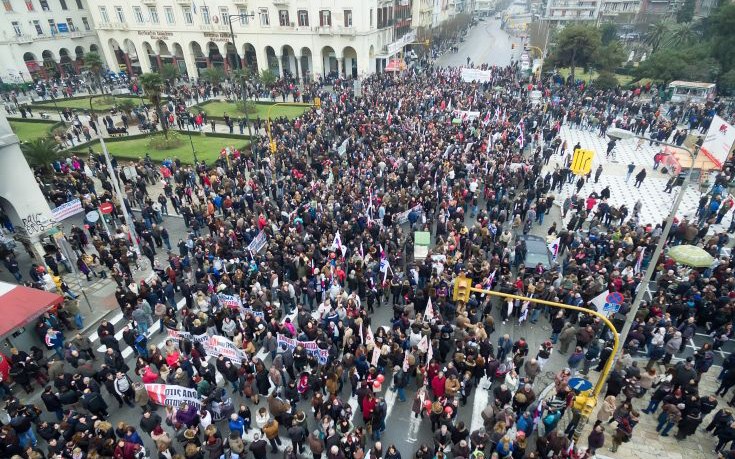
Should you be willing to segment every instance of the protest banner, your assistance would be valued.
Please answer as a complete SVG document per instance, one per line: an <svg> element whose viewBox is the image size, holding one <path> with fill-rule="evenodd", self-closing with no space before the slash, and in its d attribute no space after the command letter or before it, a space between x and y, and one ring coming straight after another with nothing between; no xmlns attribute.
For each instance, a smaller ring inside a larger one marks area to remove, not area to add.
<svg viewBox="0 0 735 459"><path fill-rule="evenodd" d="M484 70L472 68L460 68L460 75L463 82L477 82L484 83L493 81L493 75L492 70Z"/></svg>
<svg viewBox="0 0 735 459"><path fill-rule="evenodd" d="M221 354L238 364L248 360L246 355L241 349L237 348L233 342L227 338L219 335L210 336L205 334L199 335L193 335L188 332L168 329L168 337L177 340L186 339L195 342L200 342L204 348L208 356L215 358Z"/></svg>
<svg viewBox="0 0 735 459"><path fill-rule="evenodd" d="M51 210L52 217L54 221L59 222L69 217L79 213L83 211L80 199L75 199L73 200L58 206Z"/></svg>
<svg viewBox="0 0 735 459"><path fill-rule="evenodd" d="M265 246L267 241L265 232L261 230L256 237L252 240L248 246L248 249L252 255L259 253Z"/></svg>
<svg viewBox="0 0 735 459"><path fill-rule="evenodd" d="M231 307L229 308L237 309L241 307L242 303L240 297L235 295L231 295L219 294L218 297L219 301L222 306Z"/></svg>
<svg viewBox="0 0 735 459"><path fill-rule="evenodd" d="M193 406L199 411L202 406L202 401L196 389L192 389L181 386L168 384L145 384L150 400L159 405L166 406L170 406L178 409L183 404ZM232 399L228 397L221 402L214 402L208 407L214 422L217 422L227 418L234 410Z"/></svg>
<svg viewBox="0 0 735 459"><path fill-rule="evenodd" d="M401 225L407 223L409 214L413 211L414 212L423 213L423 208L420 204L411 208L396 215L395 220L397 224Z"/></svg>
<svg viewBox="0 0 735 459"><path fill-rule="evenodd" d="M196 389L192 389L177 385L163 384L144 384L149 396L150 400L157 404L177 408L185 403L194 406L199 410L201 407L201 402Z"/></svg>
<svg viewBox="0 0 735 459"><path fill-rule="evenodd" d="M319 348L315 341L300 341L278 333L277 338L277 344L279 348L283 350L290 349L294 349L300 345L310 354L316 358L319 363L323 365L327 363L329 355L328 350Z"/></svg>

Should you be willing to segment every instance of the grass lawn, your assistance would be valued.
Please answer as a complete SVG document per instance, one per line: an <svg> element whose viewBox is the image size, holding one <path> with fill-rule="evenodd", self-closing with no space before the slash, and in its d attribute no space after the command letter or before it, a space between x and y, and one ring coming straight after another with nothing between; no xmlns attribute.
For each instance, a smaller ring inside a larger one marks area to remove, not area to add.
<svg viewBox="0 0 735 459"><path fill-rule="evenodd" d="M214 101L198 106L209 116L222 117L226 111L230 116L241 117L245 114L238 109L236 103L220 101ZM278 105L271 110L271 115L274 119L285 115L288 118L294 118L300 115L309 108L308 106ZM262 119L266 119L271 105L267 104L256 103L256 112L248 114L252 120L258 116Z"/></svg>
<svg viewBox="0 0 735 459"><path fill-rule="evenodd" d="M44 137L50 134L50 128L56 123L52 122L47 123L35 122L29 122L9 120L11 127L14 132L22 142L33 140L42 137Z"/></svg>
<svg viewBox="0 0 735 459"><path fill-rule="evenodd" d="M597 78L599 72L595 71L589 73L584 71L584 69L580 67L577 67L575 73L575 78L578 80L582 80L588 82ZM623 87L635 79L629 75L615 74L618 81ZM559 74L566 79L571 73L571 68L562 68L557 70Z"/></svg>
<svg viewBox="0 0 735 459"><path fill-rule="evenodd" d="M108 103L103 96L98 96L92 102L92 106L95 111L108 111L115 105L126 99L132 100L138 106L141 102L141 98L137 97L114 97L115 103ZM61 108L68 108L80 110L89 110L90 104L88 98L70 99L62 99L56 99L56 105ZM42 105L46 107L55 108L54 103L49 100L44 101L38 101L33 104L37 106ZM145 104L150 102L144 98Z"/></svg>
<svg viewBox="0 0 735 459"><path fill-rule="evenodd" d="M148 147L149 137L114 142L108 141L106 145L110 153L118 158L122 158L135 160L145 157L146 152L150 154L152 160L159 162L169 158L177 157L184 163L193 164L194 160L188 135L180 135L185 142L178 147L168 150L152 150ZM226 146L233 146L240 150L248 144L248 140L244 139L221 138L217 137L206 137L198 134L191 137L199 161L206 160L209 165L214 162L219 156L221 149ZM99 151L99 145L94 145L92 150Z"/></svg>

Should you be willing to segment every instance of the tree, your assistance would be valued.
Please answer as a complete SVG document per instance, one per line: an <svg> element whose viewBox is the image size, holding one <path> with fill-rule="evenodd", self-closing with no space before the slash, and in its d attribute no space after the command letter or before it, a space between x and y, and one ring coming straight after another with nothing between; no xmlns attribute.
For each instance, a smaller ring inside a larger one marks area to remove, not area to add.
<svg viewBox="0 0 735 459"><path fill-rule="evenodd" d="M51 165L55 160L59 158L59 147L55 140L48 137L42 137L21 144L21 149L30 166L40 169L44 174L51 172Z"/></svg>
<svg viewBox="0 0 735 459"><path fill-rule="evenodd" d="M592 63L593 59L601 45L601 35L599 29L589 26L576 24L568 26L558 34L555 49L552 51L551 60L558 67L569 67L571 70L571 80L573 85L575 79L575 71L577 66L585 67Z"/></svg>
<svg viewBox="0 0 735 459"><path fill-rule="evenodd" d="M706 44L674 49L665 49L653 54L650 58L640 64L636 71L636 77L641 78L647 78L667 83L674 80L701 81L713 81L720 72L720 67L718 63L710 54L710 48Z"/></svg>
<svg viewBox="0 0 735 459"><path fill-rule="evenodd" d="M163 81L160 74L156 73L145 73L140 76L140 83L143 89L145 95L155 107L165 137L168 138L168 131L167 124L164 119L161 107L163 87Z"/></svg>
<svg viewBox="0 0 735 459"><path fill-rule="evenodd" d="M225 75L223 69L218 67L214 67L203 70L200 75L203 80L207 81L213 85L217 85L224 79Z"/></svg>
<svg viewBox="0 0 735 459"><path fill-rule="evenodd" d="M132 99L128 98L124 98L119 100L116 105L117 109L125 113L129 116L134 109L138 105Z"/></svg>
<svg viewBox="0 0 735 459"><path fill-rule="evenodd" d="M601 36L601 41L603 45L607 45L611 43L616 42L618 38L617 26L612 23L605 23L600 26Z"/></svg>
<svg viewBox="0 0 735 459"><path fill-rule="evenodd" d="M724 89L731 92L735 90L735 69L733 69L720 76L718 83Z"/></svg>
<svg viewBox="0 0 735 459"><path fill-rule="evenodd" d="M676 14L676 23L688 23L692 21L694 15L695 7L695 0L685 0L681 7L679 9Z"/></svg>
<svg viewBox="0 0 735 459"><path fill-rule="evenodd" d="M270 88L276 83L277 77L275 73L271 69L266 69L261 72L260 77L260 82L268 88Z"/></svg>
<svg viewBox="0 0 735 459"><path fill-rule="evenodd" d="M666 42L668 48L675 48L692 44L696 41L698 34L693 27L692 22L687 23L679 23L672 27L671 33Z"/></svg>
<svg viewBox="0 0 735 459"><path fill-rule="evenodd" d="M723 71L727 72L735 67L735 4L727 2L727 4L720 7L714 15L710 17L708 31L713 43L712 54L718 61Z"/></svg>
<svg viewBox="0 0 735 459"><path fill-rule="evenodd" d="M172 82L178 78L180 74L179 68L175 65L168 63L170 64L164 64L161 68L159 72L162 78L168 82Z"/></svg>
<svg viewBox="0 0 735 459"><path fill-rule="evenodd" d="M100 88L100 89L104 94L104 89L101 83L100 75L103 67L103 63L100 55L96 52L88 52L84 54L84 64L86 68L90 71L96 83Z"/></svg>
<svg viewBox="0 0 735 459"><path fill-rule="evenodd" d="M598 77L594 81L594 87L603 90L612 89L616 88L619 84L618 80L613 73L606 71L599 73Z"/></svg>
<svg viewBox="0 0 735 459"><path fill-rule="evenodd" d="M594 65L602 71L606 71L610 72L621 65L626 58L626 53L622 45L618 41L599 47L594 57Z"/></svg>
<svg viewBox="0 0 735 459"><path fill-rule="evenodd" d="M666 21L660 21L650 25L649 28L649 32L646 38L645 43L651 46L653 52L655 53L664 42L666 38L669 34L671 29L671 24Z"/></svg>

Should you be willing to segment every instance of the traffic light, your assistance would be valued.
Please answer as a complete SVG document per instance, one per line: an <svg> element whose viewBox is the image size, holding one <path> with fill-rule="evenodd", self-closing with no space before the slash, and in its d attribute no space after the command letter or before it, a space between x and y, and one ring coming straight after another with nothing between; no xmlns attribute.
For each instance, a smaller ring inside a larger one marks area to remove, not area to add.
<svg viewBox="0 0 735 459"><path fill-rule="evenodd" d="M277 145L275 141L270 141L269 148L270 146L270 152L274 154L276 153L277 149Z"/></svg>
<svg viewBox="0 0 735 459"><path fill-rule="evenodd" d="M322 108L321 107L321 99L319 97L315 97L313 103L314 101L314 106L318 109Z"/></svg>
<svg viewBox="0 0 735 459"><path fill-rule="evenodd" d="M456 278L454 286L453 295L453 300L456 301L468 302L471 294L472 280L466 277L463 274Z"/></svg>
<svg viewBox="0 0 735 459"><path fill-rule="evenodd" d="M590 416L592 413L596 405L596 399L592 395L592 391L588 390L580 393L574 397L573 409L585 416Z"/></svg>

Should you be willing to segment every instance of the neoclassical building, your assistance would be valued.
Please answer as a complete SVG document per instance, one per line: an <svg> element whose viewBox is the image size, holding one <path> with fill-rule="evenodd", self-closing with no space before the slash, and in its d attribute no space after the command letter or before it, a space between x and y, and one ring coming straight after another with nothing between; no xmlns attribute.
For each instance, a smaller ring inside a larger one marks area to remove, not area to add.
<svg viewBox="0 0 735 459"><path fill-rule="evenodd" d="M270 69L280 75L288 74L304 79L336 72L340 74L358 76L382 70L391 58L400 53L405 45L414 41L411 22L412 0L93 0L89 0L91 14L97 29L102 53L111 68L118 68L136 74L153 71L168 63L177 65L182 75L197 77L202 69L218 67L228 70L240 64L259 71ZM234 43L229 28L234 32Z"/></svg>
<svg viewBox="0 0 735 459"><path fill-rule="evenodd" d="M64 76L71 73L78 73L82 67L84 54L89 51L98 51L99 46L87 0L1 0L0 13L2 17L0 26L0 80L10 83L30 82L34 77Z"/></svg>

